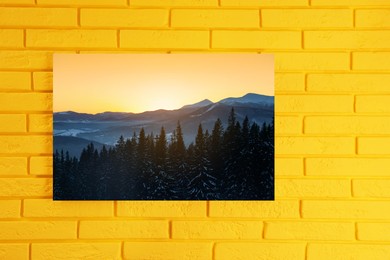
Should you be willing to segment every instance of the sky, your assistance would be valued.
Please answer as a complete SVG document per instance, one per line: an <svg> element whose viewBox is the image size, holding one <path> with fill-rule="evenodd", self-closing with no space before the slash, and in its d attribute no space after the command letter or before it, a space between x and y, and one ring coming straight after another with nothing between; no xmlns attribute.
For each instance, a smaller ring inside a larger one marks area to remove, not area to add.
<svg viewBox="0 0 390 260"><path fill-rule="evenodd" d="M109 111L116 112L131 112L136 113L161 109L171 110L206 99L216 102L227 97L239 97L249 93L253 93L274 96L274 59L272 54L54 54L54 91L54 112L69 111L88 113L97 113Z"/></svg>

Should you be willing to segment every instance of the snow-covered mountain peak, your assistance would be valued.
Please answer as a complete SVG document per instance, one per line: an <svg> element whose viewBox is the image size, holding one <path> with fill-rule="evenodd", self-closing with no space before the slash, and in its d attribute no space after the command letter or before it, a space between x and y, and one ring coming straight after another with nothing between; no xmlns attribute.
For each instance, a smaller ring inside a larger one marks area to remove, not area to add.
<svg viewBox="0 0 390 260"><path fill-rule="evenodd" d="M190 105L186 105L181 108L198 108L207 106L211 104L213 104L213 102L208 99L205 99L201 101Z"/></svg>
<svg viewBox="0 0 390 260"><path fill-rule="evenodd" d="M236 98L232 97L224 99L218 102L219 103L220 103L228 105L232 105L238 103L253 103L269 105L273 105L274 103L274 96L267 96L253 93L249 93L241 97Z"/></svg>

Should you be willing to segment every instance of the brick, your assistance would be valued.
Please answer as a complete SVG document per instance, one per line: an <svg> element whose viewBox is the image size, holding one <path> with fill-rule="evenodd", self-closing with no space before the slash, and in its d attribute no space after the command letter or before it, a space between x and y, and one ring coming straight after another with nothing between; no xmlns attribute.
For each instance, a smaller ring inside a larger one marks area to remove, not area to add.
<svg viewBox="0 0 390 260"><path fill-rule="evenodd" d="M388 245L368 244L360 244L325 244L321 243L317 244L312 243L308 244L307 252L308 260L323 259L341 260L348 259L360 260L371 259L387 259L390 254L390 248Z"/></svg>
<svg viewBox="0 0 390 260"><path fill-rule="evenodd" d="M54 52L46 51L0 51L0 69L52 69L52 58L53 60L52 53Z"/></svg>
<svg viewBox="0 0 390 260"><path fill-rule="evenodd" d="M279 116L275 118L275 133L276 135L281 134L298 134L302 132L302 118L297 116Z"/></svg>
<svg viewBox="0 0 390 260"><path fill-rule="evenodd" d="M262 27L267 28L328 28L330 27L335 28L347 28L353 26L353 15L352 10L346 9L277 9L265 9L261 11L262 23Z"/></svg>
<svg viewBox="0 0 390 260"><path fill-rule="evenodd" d="M8 135L6 136L0 136L0 143L2 144L0 147L0 153L14 154L21 153L52 153L52 136L14 136Z"/></svg>
<svg viewBox="0 0 390 260"><path fill-rule="evenodd" d="M299 202L291 200L277 200L275 201L210 201L210 217L242 218L299 218Z"/></svg>
<svg viewBox="0 0 390 260"><path fill-rule="evenodd" d="M386 137L382 138L368 137L360 137L362 138L358 138L358 154L375 154L388 155L390 152L390 138L386 138Z"/></svg>
<svg viewBox="0 0 390 260"><path fill-rule="evenodd" d="M172 10L171 19L171 27L184 28L192 27L211 28L259 28L259 14L258 10L189 10L182 9L178 10Z"/></svg>
<svg viewBox="0 0 390 260"><path fill-rule="evenodd" d="M29 72L0 72L0 89L3 90L30 90L31 88L31 76Z"/></svg>
<svg viewBox="0 0 390 260"><path fill-rule="evenodd" d="M21 197L42 196L52 196L52 179L44 178L0 178L0 197Z"/></svg>
<svg viewBox="0 0 390 260"><path fill-rule="evenodd" d="M1 244L0 245L0 258L3 259L11 259L28 260L29 258L29 246L27 243L21 244L7 243L3 243Z"/></svg>
<svg viewBox="0 0 390 260"><path fill-rule="evenodd" d="M310 49L367 49L384 48L388 48L388 44L390 40L390 31L306 31L304 34L304 44L305 48Z"/></svg>
<svg viewBox="0 0 390 260"><path fill-rule="evenodd" d="M172 237L175 239L261 239L262 233L263 223L260 221L172 221Z"/></svg>
<svg viewBox="0 0 390 260"><path fill-rule="evenodd" d="M0 9L0 26L4 27L7 26L38 27L73 27L77 26L77 8L24 8L20 7L14 8L4 7Z"/></svg>
<svg viewBox="0 0 390 260"><path fill-rule="evenodd" d="M297 92L304 91L305 89L305 75L300 73L275 73L275 92L283 91L290 92Z"/></svg>
<svg viewBox="0 0 390 260"><path fill-rule="evenodd" d="M35 4L35 1L33 0L0 0L0 4L10 4L14 5L19 4L33 4L31 5Z"/></svg>
<svg viewBox="0 0 390 260"><path fill-rule="evenodd" d="M390 159L384 158L306 158L306 175L319 176L355 176L353 177L362 176L387 176L390 171Z"/></svg>
<svg viewBox="0 0 390 260"><path fill-rule="evenodd" d="M192 259L212 259L212 243L192 242L124 242L124 258L129 260L148 259L169 259L173 260Z"/></svg>
<svg viewBox="0 0 390 260"><path fill-rule="evenodd" d="M386 9L382 10L376 9L378 10L356 10L355 17L355 23L356 27L369 28L380 28L389 27L390 25L390 10Z"/></svg>
<svg viewBox="0 0 390 260"><path fill-rule="evenodd" d="M4 156L0 157L0 175L26 175L27 173L27 158L23 157L2 157Z"/></svg>
<svg viewBox="0 0 390 260"><path fill-rule="evenodd" d="M51 72L33 72L33 80L34 90L43 91L49 91L53 90L53 73Z"/></svg>
<svg viewBox="0 0 390 260"><path fill-rule="evenodd" d="M350 66L350 57L348 53L310 53L307 52L303 53L275 53L275 71L297 71L305 70L309 71L326 70L349 70Z"/></svg>
<svg viewBox="0 0 390 260"><path fill-rule="evenodd" d="M241 243L233 242L229 243L228 242L224 243L217 243L215 246L215 260L246 259L264 259L283 260L287 259L292 260L301 260L305 258L305 244L301 243L268 243L263 242L259 243L249 242Z"/></svg>
<svg viewBox="0 0 390 260"><path fill-rule="evenodd" d="M206 203L199 201L117 201L117 215L123 217L206 217Z"/></svg>
<svg viewBox="0 0 390 260"><path fill-rule="evenodd" d="M37 4L40 5L49 5L53 6L54 5L63 5L70 6L68 5L75 6L73 5L80 6L126 6L127 4L127 0L58 0L54 1L50 0L37 0Z"/></svg>
<svg viewBox="0 0 390 260"><path fill-rule="evenodd" d="M11 221L2 221L0 224L0 237L7 240L36 239L75 239L77 235L77 225L76 221Z"/></svg>
<svg viewBox="0 0 390 260"><path fill-rule="evenodd" d="M349 112L353 112L353 106L354 100L353 96L345 95L278 95L274 98L276 99L275 106L275 112L278 113L282 112L291 113L314 113L318 112L329 113L335 112L338 113Z"/></svg>
<svg viewBox="0 0 390 260"><path fill-rule="evenodd" d="M53 160L52 156L34 156L30 158L30 174L33 175L52 175L53 171Z"/></svg>
<svg viewBox="0 0 390 260"><path fill-rule="evenodd" d="M390 96L384 95L369 95L365 96L356 96L356 112L366 112L383 113L390 112L389 101L390 103Z"/></svg>
<svg viewBox="0 0 390 260"><path fill-rule="evenodd" d="M19 218L20 216L21 201L19 200L0 200L0 207L1 209L0 214L0 218ZM1 252L1 244L0 246L0 259L2 255Z"/></svg>
<svg viewBox="0 0 390 260"><path fill-rule="evenodd" d="M303 164L303 160L299 158L275 158L275 175L276 177L283 176L302 176L304 172Z"/></svg>
<svg viewBox="0 0 390 260"><path fill-rule="evenodd" d="M312 0L310 5L317 6L349 6L347 7L354 6L389 6L389 2L386 0L340 0L336 1L322 0Z"/></svg>
<svg viewBox="0 0 390 260"><path fill-rule="evenodd" d="M387 241L387 243L390 239L390 223L358 223L357 226L357 231L358 239L360 240L364 240L369 241L367 240L376 241Z"/></svg>
<svg viewBox="0 0 390 260"><path fill-rule="evenodd" d="M309 116L305 117L304 126L304 132L308 134L357 134L361 135L366 134L386 134L390 132L390 117L381 116L325 116Z"/></svg>
<svg viewBox="0 0 390 260"><path fill-rule="evenodd" d="M277 31L228 31L218 30L212 32L212 48L247 49L301 49L301 36L299 32ZM238 42L237 39L241 39Z"/></svg>
<svg viewBox="0 0 390 260"><path fill-rule="evenodd" d="M24 216L27 217L109 217L113 216L114 208L112 201L86 201L82 203L71 201L54 201L51 199L25 199L24 202Z"/></svg>
<svg viewBox="0 0 390 260"><path fill-rule="evenodd" d="M141 0L133 0L130 2L130 6L141 6L162 7L179 7L183 6L188 7L197 7L201 6L205 7L214 6L218 6L218 0L147 0L149 1Z"/></svg>
<svg viewBox="0 0 390 260"><path fill-rule="evenodd" d="M221 0L221 5L224 6L235 6L240 7L238 6L250 7L254 7L273 6L283 6L281 7L290 6L308 6L308 1L306 0Z"/></svg>
<svg viewBox="0 0 390 260"><path fill-rule="evenodd" d="M347 200L302 200L302 212L303 218L333 219L353 219L351 220L360 219L390 219L390 201L369 201Z"/></svg>
<svg viewBox="0 0 390 260"><path fill-rule="evenodd" d="M80 19L81 26L96 27L136 27L140 28L147 27L167 27L168 25L169 14L168 10L160 9L82 9L81 12L81 21Z"/></svg>
<svg viewBox="0 0 390 260"><path fill-rule="evenodd" d="M151 238L156 239L167 238L169 237L168 230L168 222L160 220L150 220L146 221L142 220L136 221L118 221L81 221L80 224L79 238L88 238L95 239L102 238L106 239L111 238L121 239L132 238Z"/></svg>
<svg viewBox="0 0 390 260"><path fill-rule="evenodd" d="M0 47L7 48L5 47L18 48L22 48L24 44L24 39L23 30L18 30L14 29L10 30L6 29L0 29ZM1 11L1 7L0 9Z"/></svg>
<svg viewBox="0 0 390 260"><path fill-rule="evenodd" d="M367 197L382 198L389 198L390 196L390 180L383 179L379 179L367 180L365 179L361 180L357 179L359 180L353 180L353 195L357 197L362 197L369 198Z"/></svg>
<svg viewBox="0 0 390 260"><path fill-rule="evenodd" d="M4 133L9 132L26 132L26 115L22 114L1 114L0 117L0 132Z"/></svg>
<svg viewBox="0 0 390 260"><path fill-rule="evenodd" d="M188 48L201 49L207 49L209 46L209 31L190 31L168 30L162 30L158 31L150 30L122 30L120 34L120 47L123 48L160 49L167 48L184 49Z"/></svg>
<svg viewBox="0 0 390 260"><path fill-rule="evenodd" d="M355 239L355 227L354 223L350 223L320 222L265 222L265 238L268 239L298 240L353 240Z"/></svg>
<svg viewBox="0 0 390 260"><path fill-rule="evenodd" d="M275 141L275 147L276 145L275 153L278 155L348 155L355 154L355 142L354 138L350 137L278 137Z"/></svg>
<svg viewBox="0 0 390 260"><path fill-rule="evenodd" d="M106 242L102 243L92 242L86 243L32 243L31 249L31 253L32 259L37 260L64 259L121 259L121 244L118 242Z"/></svg>
<svg viewBox="0 0 390 260"><path fill-rule="evenodd" d="M53 115L51 114L30 114L29 117L29 132L39 132L52 133L53 129Z"/></svg>
<svg viewBox="0 0 390 260"><path fill-rule="evenodd" d="M0 93L0 111L48 111L52 110L52 93Z"/></svg>
<svg viewBox="0 0 390 260"><path fill-rule="evenodd" d="M307 198L314 197L327 198L331 197L335 198L344 197L351 197L351 189L350 180L336 179L337 180L325 179L276 179L275 186L275 191L276 197L295 198L293 197L302 198Z"/></svg>
<svg viewBox="0 0 390 260"><path fill-rule="evenodd" d="M71 48L117 48L117 32L114 30L58 30L54 29L50 30L40 29L34 30L27 30L26 43L27 47L48 47Z"/></svg>
<svg viewBox="0 0 390 260"><path fill-rule="evenodd" d="M390 70L390 52L357 52L353 54L353 70L369 70L373 71L384 70ZM390 76L387 74L379 74L381 75L373 74L368 75L372 77L375 84L378 84L378 80L375 80L379 77L382 78L382 86L387 85L385 82L390 82ZM383 90L388 90L388 88L382 87ZM371 86L370 90L372 90L372 86L368 85L367 88ZM380 86L374 86L377 88Z"/></svg>
<svg viewBox="0 0 390 260"><path fill-rule="evenodd" d="M390 75L386 74L309 74L307 77L307 90L315 92L357 92L367 92L388 91L388 84L390 84Z"/></svg>

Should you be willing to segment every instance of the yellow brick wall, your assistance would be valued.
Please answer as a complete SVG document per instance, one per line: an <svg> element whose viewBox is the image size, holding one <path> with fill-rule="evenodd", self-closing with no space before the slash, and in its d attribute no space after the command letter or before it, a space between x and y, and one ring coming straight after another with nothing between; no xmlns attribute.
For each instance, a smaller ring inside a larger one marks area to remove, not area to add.
<svg viewBox="0 0 390 260"><path fill-rule="evenodd" d="M0 259L259 259L390 259L390 0L91 0L0 0ZM52 56L54 52L71 53L141 53L226 52L275 53L276 125L276 202L149 202L131 201L73 202L69 201L53 202L52 197Z"/></svg>

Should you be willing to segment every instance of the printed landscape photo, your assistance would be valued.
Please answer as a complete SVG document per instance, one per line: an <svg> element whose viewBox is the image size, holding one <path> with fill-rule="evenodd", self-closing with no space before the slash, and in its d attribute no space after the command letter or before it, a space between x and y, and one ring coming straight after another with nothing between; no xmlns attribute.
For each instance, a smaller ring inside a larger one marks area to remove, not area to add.
<svg viewBox="0 0 390 260"><path fill-rule="evenodd" d="M54 200L274 200L274 66L273 55L263 54L65 54L54 54L54 132L53 166L54 170Z"/></svg>

